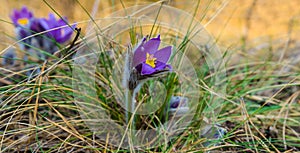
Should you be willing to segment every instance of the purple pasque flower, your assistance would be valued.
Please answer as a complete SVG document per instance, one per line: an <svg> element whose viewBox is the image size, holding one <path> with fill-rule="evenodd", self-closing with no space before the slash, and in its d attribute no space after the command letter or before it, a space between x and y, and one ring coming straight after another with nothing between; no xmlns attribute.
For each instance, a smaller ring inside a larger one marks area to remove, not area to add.
<svg viewBox="0 0 300 153"><path fill-rule="evenodd" d="M16 27L20 26L24 27L28 25L30 21L33 17L33 13L26 8L28 7L23 6L20 11L19 11L15 9L14 8L13 12L10 17L13 22L13 23Z"/></svg>
<svg viewBox="0 0 300 153"><path fill-rule="evenodd" d="M180 96L172 96L170 100L170 109L177 109L179 107L188 107L188 98Z"/></svg>
<svg viewBox="0 0 300 153"><path fill-rule="evenodd" d="M188 98L181 96L172 96L169 102L169 107L167 107L168 113L174 117L182 117L183 115L187 115L189 113L190 109L188 103Z"/></svg>
<svg viewBox="0 0 300 153"><path fill-rule="evenodd" d="M56 19L54 14L50 13L49 16L49 18L47 19L44 18L39 20L40 25L43 30L45 31L49 30L47 33L48 35L54 39L55 39L55 41L59 43L63 43L70 39L74 29L76 26L76 24L75 24L71 26L72 27L68 26L66 17L65 17L62 19Z"/></svg>
<svg viewBox="0 0 300 153"><path fill-rule="evenodd" d="M147 42L145 37L136 48L134 52L133 59L133 67L142 75L150 75L166 69L166 68L171 69L171 65L167 64L168 61L170 57L172 50L172 46L168 46L159 50L158 49L161 41L160 39L160 35L159 35L155 38L153 38L148 41Z"/></svg>
<svg viewBox="0 0 300 153"><path fill-rule="evenodd" d="M14 9L10 17L15 27L15 31L17 39L23 41L20 41L19 45L22 50L26 50L30 48L31 37L28 36L32 35L32 29L30 28L32 25L32 21L36 20L32 12L28 10L29 9L25 6L24 6L19 10ZM27 37L29 38L26 38Z"/></svg>

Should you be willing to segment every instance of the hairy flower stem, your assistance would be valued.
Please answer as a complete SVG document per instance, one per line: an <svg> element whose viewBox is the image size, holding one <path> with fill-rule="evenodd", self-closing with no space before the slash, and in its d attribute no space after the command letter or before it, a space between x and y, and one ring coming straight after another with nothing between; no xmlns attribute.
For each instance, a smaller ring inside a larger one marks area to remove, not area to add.
<svg viewBox="0 0 300 153"><path fill-rule="evenodd" d="M126 108L125 112L126 124L130 130L129 129L128 135L129 139L133 144L134 139L130 139L133 138L135 135L135 131L136 127L135 122L135 116L134 118L135 112L135 102L136 90L130 90L128 87L125 91L125 102Z"/></svg>
<svg viewBox="0 0 300 153"><path fill-rule="evenodd" d="M130 91L132 95L131 103L129 104L131 104L130 109L130 110L132 114L130 119L131 121L131 126L132 130L135 130L135 105L136 101L135 98L136 94L135 90L131 91Z"/></svg>
<svg viewBox="0 0 300 153"><path fill-rule="evenodd" d="M126 90L125 91L125 106L126 110L125 111L125 119L127 126L129 122L129 99L131 99L131 95L128 89Z"/></svg>

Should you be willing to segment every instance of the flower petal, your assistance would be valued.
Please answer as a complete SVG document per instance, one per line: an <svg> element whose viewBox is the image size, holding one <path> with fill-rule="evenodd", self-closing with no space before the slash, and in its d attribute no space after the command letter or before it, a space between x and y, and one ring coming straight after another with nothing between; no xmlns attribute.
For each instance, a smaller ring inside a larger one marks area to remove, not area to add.
<svg viewBox="0 0 300 153"><path fill-rule="evenodd" d="M153 74L156 70L149 65L145 63L142 63L141 75L148 75Z"/></svg>
<svg viewBox="0 0 300 153"><path fill-rule="evenodd" d="M146 40L146 37L144 37L139 43L136 48L134 48L133 63L132 67L133 66L134 67L138 66L138 65L146 60L146 54L145 50L142 49L142 47L144 44Z"/></svg>
<svg viewBox="0 0 300 153"><path fill-rule="evenodd" d="M166 67L166 63L160 62L161 61L156 61L155 66L156 64L155 69L157 71L164 70Z"/></svg>
<svg viewBox="0 0 300 153"><path fill-rule="evenodd" d="M162 62L157 61L156 64L156 66L154 68L147 64L145 62L141 63L134 68L138 71L136 72L138 72L142 75L149 75L157 73L159 73L159 71L165 70L167 69L165 68L169 68L167 70L171 70L173 68L170 65Z"/></svg>
<svg viewBox="0 0 300 153"><path fill-rule="evenodd" d="M57 21L56 27L57 25L58 27L67 25L66 20L67 22L67 18L65 17L62 18Z"/></svg>
<svg viewBox="0 0 300 153"><path fill-rule="evenodd" d="M19 26L23 26L25 25L20 25L18 22L19 19L24 19L31 20L29 19L33 18L33 13L28 10L27 7L24 6L19 10L14 9L11 15L10 16L10 17L13 22L13 23L16 27Z"/></svg>
<svg viewBox="0 0 300 153"><path fill-rule="evenodd" d="M48 19L44 18L45 19L40 19L40 24L42 28L45 31L49 31L47 32L48 36L49 36L59 43L63 43L70 39L73 32L73 30L76 26L76 24L72 25L72 28L68 27L66 21L67 23L67 18L65 17L62 19L60 19L56 20L55 15L56 14L50 13Z"/></svg>
<svg viewBox="0 0 300 153"><path fill-rule="evenodd" d="M18 39L22 39L31 35L31 33L27 30L23 29L25 28L18 28L20 27L16 28L17 33L17 37Z"/></svg>
<svg viewBox="0 0 300 153"><path fill-rule="evenodd" d="M166 47L161 49L157 51L154 55L155 59L156 58L158 59L156 60L164 63L167 63L170 57L172 50L172 46L168 46Z"/></svg>
<svg viewBox="0 0 300 153"><path fill-rule="evenodd" d="M32 12L29 11L26 6L23 6L21 10L21 14L22 12L21 16L22 14L24 18L25 17L29 19L33 17L33 16Z"/></svg>
<svg viewBox="0 0 300 153"><path fill-rule="evenodd" d="M49 13L48 17L49 15L48 24L50 24L52 26L56 25L56 21L57 22L54 14L53 13Z"/></svg>
<svg viewBox="0 0 300 153"><path fill-rule="evenodd" d="M74 29L76 28L77 24L75 24L70 27L68 26L61 29L62 31L63 29L63 31L60 38L56 40L58 41L56 42L63 43L70 39L72 34L73 34Z"/></svg>
<svg viewBox="0 0 300 153"><path fill-rule="evenodd" d="M46 23L42 23L44 22L43 19L35 18L34 18L30 20L30 30L39 33L37 32L41 32L45 30L43 29L48 29L48 27ZM44 27L45 26L47 27Z"/></svg>
<svg viewBox="0 0 300 153"><path fill-rule="evenodd" d="M46 19L42 18L44 19L39 19L39 22L41 26L43 29L43 30L47 30L50 29L50 28Z"/></svg>
<svg viewBox="0 0 300 153"><path fill-rule="evenodd" d="M20 17L20 13L15 9L14 9L12 14L10 16L11 20L12 20L14 25L17 26L18 25L17 21Z"/></svg>
<svg viewBox="0 0 300 153"><path fill-rule="evenodd" d="M143 62L146 60L146 53L153 54L156 52L160 44L160 35L159 35L155 38L153 38L146 42L146 37L143 38L142 41L140 41L137 48L135 49L134 50L133 63L133 67L134 67Z"/></svg>
<svg viewBox="0 0 300 153"><path fill-rule="evenodd" d="M157 50L159 46L161 41L160 39L160 35L159 35L155 38L153 38L148 41L142 46L146 52L150 54L154 54Z"/></svg>

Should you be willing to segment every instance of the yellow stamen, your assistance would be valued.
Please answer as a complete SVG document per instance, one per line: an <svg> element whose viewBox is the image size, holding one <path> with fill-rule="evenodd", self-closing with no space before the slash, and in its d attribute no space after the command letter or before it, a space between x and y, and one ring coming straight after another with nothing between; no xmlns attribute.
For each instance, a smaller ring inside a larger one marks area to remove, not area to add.
<svg viewBox="0 0 300 153"><path fill-rule="evenodd" d="M27 25L29 21L27 18L20 18L20 20L19 18L17 22L21 25Z"/></svg>
<svg viewBox="0 0 300 153"><path fill-rule="evenodd" d="M155 56L151 54L151 56L148 52L146 55L146 64L147 64L154 68L155 66L156 58L153 57Z"/></svg>

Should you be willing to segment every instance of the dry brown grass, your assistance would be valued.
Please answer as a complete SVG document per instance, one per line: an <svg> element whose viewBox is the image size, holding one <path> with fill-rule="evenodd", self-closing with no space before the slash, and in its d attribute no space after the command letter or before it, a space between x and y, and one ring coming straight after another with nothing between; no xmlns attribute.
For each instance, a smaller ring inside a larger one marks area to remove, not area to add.
<svg viewBox="0 0 300 153"><path fill-rule="evenodd" d="M224 52L228 51L228 61L227 66L229 87L226 97L228 102L220 115L220 122L229 132L219 146L204 149L213 150L233 152L277 152L284 151L291 152L300 150L300 146L295 147L294 143L299 143L300 135L299 123L300 87L300 61L300 36L300 1L296 0L283 1L279 0L230 0L219 15L214 16L218 10L223 7L221 2L217 0L212 5L208 12L203 11L205 7L198 9L197 16L199 21L204 13L206 17L201 21L210 33L215 36ZM61 79L66 77L62 74L48 75L38 77L28 85L22 87L16 86L9 88L10 90L17 89L13 94L6 93L9 99L4 102L11 106L0 110L0 145L11 151L21 151L30 150L34 152L43 152L43 149L52 152L107 152L117 149L104 142L99 140L87 127L83 122L72 101L72 96L68 94L72 89L47 83L51 79L57 78ZM14 35L13 26L5 21L11 22L8 16L14 8L19 8L24 5L28 6L39 17L45 16L53 10L40 0L1 0L0 11L0 17L3 21L0 21L0 51L15 41L8 37ZM91 19L84 10L91 12L94 6L94 0L66 0L62 1L52 0L46 0L59 14L67 16L70 21L82 21ZM104 17L123 7L119 1L101 0L99 6L96 17ZM169 152L182 151L192 151L198 149L203 140L192 141L184 146L180 138ZM171 0L169 4L192 14L194 9L196 0L187 1L177 0ZM130 0L123 1L126 7L137 4L156 2L155 0ZM11 74L23 74L19 71L5 73ZM183 139L191 133L185 132L181 138ZM50 98L52 93L56 93L55 98ZM0 78L3 82L9 80L6 78ZM205 6L207 1L200 2ZM3 83L9 85L10 81ZM27 94L27 90L33 92ZM63 64L56 67L63 67ZM15 101L19 105L14 105Z"/></svg>

